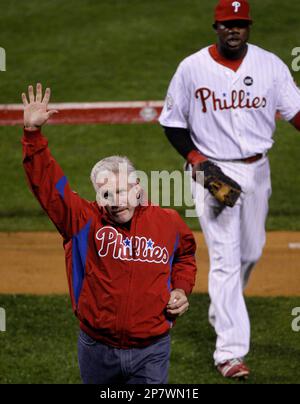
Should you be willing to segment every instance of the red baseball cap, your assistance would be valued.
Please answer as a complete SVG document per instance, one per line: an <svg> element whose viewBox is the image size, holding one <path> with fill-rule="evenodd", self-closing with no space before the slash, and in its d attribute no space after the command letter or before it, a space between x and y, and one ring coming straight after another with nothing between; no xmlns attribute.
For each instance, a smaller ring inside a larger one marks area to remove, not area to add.
<svg viewBox="0 0 300 404"><path fill-rule="evenodd" d="M246 20L252 22L250 14L250 6L247 0L240 0L236 1L232 0L220 0L215 9L215 20L220 22L224 21L237 20Z"/></svg>

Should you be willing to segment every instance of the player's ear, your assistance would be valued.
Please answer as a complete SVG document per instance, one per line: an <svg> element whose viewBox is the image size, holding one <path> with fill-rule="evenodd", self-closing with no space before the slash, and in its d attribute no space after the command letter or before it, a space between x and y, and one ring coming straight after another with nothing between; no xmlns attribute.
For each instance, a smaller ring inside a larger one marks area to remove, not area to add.
<svg viewBox="0 0 300 404"><path fill-rule="evenodd" d="M215 31L217 31L217 24L215 23L213 24L212 25L212 26Z"/></svg>

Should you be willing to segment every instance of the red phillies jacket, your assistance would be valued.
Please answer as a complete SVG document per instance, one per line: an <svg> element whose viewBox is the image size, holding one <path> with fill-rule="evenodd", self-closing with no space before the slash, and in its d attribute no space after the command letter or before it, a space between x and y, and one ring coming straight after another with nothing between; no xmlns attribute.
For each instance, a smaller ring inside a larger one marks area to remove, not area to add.
<svg viewBox="0 0 300 404"><path fill-rule="evenodd" d="M191 232L176 211L155 206L138 206L135 211L130 228L112 223L106 213L105 208L99 207L97 203L87 201L72 191L64 174L50 152L47 139L39 131L33 132L24 131L23 142L23 162L30 188L64 239L63 245L65 250L66 264L68 281L73 310L80 321L80 328L93 338L107 344L123 349L148 345L156 338L168 332L173 325L164 312L170 296L170 291L174 288L181 288L189 295L194 285L196 272L195 257L195 242Z"/></svg>

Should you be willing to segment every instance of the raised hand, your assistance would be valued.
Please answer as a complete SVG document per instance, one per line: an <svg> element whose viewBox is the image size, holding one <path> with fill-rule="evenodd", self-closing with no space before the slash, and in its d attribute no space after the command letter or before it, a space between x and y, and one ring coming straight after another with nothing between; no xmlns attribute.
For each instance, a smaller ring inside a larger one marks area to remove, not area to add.
<svg viewBox="0 0 300 404"><path fill-rule="evenodd" d="M29 130L35 130L45 124L48 119L54 114L59 112L56 110L51 110L47 111L48 105L50 98L51 92L50 88L46 88L46 90L43 99L42 96L42 87L41 83L37 83L36 88L36 96L34 96L34 90L32 84L28 88L29 103L25 93L22 93L22 99L24 107L24 127Z"/></svg>

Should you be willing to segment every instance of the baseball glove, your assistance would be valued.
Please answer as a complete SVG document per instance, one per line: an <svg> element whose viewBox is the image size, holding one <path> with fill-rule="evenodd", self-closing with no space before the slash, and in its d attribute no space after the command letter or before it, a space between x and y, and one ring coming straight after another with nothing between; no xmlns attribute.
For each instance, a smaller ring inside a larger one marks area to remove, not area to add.
<svg viewBox="0 0 300 404"><path fill-rule="evenodd" d="M204 187L222 204L229 207L233 207L239 198L242 191L240 185L229 177L225 175L219 167L210 161L207 160L199 164L195 164L193 167L193 179L196 180L196 175L197 171L204 171Z"/></svg>

